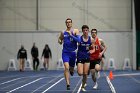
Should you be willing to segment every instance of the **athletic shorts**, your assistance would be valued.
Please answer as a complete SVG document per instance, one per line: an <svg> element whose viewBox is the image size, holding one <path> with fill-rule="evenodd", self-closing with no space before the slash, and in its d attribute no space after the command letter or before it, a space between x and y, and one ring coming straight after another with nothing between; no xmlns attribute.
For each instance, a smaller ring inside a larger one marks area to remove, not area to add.
<svg viewBox="0 0 140 93"><path fill-rule="evenodd" d="M63 63L68 62L70 63L68 64L72 67L76 66L75 65L76 59L76 52L62 52L62 57Z"/></svg>
<svg viewBox="0 0 140 93"><path fill-rule="evenodd" d="M98 64L100 65L100 61L102 60L90 60L90 69L95 69L95 65Z"/></svg>
<svg viewBox="0 0 140 93"><path fill-rule="evenodd" d="M90 63L90 60L88 59L77 59L76 65L79 63L83 64L86 63Z"/></svg>
<svg viewBox="0 0 140 93"><path fill-rule="evenodd" d="M103 53L102 58L105 58L105 55Z"/></svg>

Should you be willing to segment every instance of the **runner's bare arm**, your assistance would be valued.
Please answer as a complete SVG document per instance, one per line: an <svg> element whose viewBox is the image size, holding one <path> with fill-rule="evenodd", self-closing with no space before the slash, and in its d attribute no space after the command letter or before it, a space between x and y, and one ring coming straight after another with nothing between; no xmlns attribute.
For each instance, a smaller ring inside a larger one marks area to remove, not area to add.
<svg viewBox="0 0 140 93"><path fill-rule="evenodd" d="M58 43L61 45L63 42L63 37L64 39L63 33L62 31L59 35L58 39Z"/></svg>
<svg viewBox="0 0 140 93"><path fill-rule="evenodd" d="M91 48L89 51L90 55L91 54L95 52L95 48L94 47L96 46L92 45L90 46L94 48Z"/></svg>
<svg viewBox="0 0 140 93"><path fill-rule="evenodd" d="M80 42L81 42L80 39L79 30L78 29L74 29L74 31L72 35L70 32L70 35L75 41Z"/></svg>
<svg viewBox="0 0 140 93"><path fill-rule="evenodd" d="M89 52L91 54L95 52L95 50L94 45L95 41L91 36L91 45L89 49L90 49Z"/></svg>
<svg viewBox="0 0 140 93"><path fill-rule="evenodd" d="M104 54L107 49L107 48L103 40L101 39L100 38L101 48L103 48L103 52L102 50L101 54Z"/></svg>

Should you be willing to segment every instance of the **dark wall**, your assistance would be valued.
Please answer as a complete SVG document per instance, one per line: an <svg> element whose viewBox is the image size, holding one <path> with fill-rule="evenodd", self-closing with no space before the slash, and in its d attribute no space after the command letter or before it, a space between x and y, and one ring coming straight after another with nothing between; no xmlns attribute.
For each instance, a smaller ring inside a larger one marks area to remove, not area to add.
<svg viewBox="0 0 140 93"><path fill-rule="evenodd" d="M136 45L137 43L136 48L137 46L136 50L137 48L137 55L136 53L137 57L137 69L140 69L140 0L134 0L135 7L135 11L136 23Z"/></svg>

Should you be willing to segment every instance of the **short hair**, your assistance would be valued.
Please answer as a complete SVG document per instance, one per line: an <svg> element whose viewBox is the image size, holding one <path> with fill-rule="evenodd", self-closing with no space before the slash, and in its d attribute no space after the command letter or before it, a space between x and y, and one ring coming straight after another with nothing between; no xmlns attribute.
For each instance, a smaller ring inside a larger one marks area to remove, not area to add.
<svg viewBox="0 0 140 93"><path fill-rule="evenodd" d="M46 44L45 47L48 47L48 44Z"/></svg>
<svg viewBox="0 0 140 93"><path fill-rule="evenodd" d="M66 24L67 20L71 20L71 24L72 23L72 19L71 18L67 18L65 22Z"/></svg>
<svg viewBox="0 0 140 93"><path fill-rule="evenodd" d="M94 30L94 33L98 34L97 33L97 28L96 30L95 28L91 30L91 32L92 34Z"/></svg>
<svg viewBox="0 0 140 93"><path fill-rule="evenodd" d="M82 29L82 30L86 28L89 29L88 25L83 25L81 29Z"/></svg>

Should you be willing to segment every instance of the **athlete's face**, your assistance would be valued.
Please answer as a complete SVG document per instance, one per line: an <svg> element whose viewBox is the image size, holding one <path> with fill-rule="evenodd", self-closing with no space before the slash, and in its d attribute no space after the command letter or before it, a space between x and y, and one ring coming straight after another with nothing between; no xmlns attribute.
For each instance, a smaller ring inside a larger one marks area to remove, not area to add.
<svg viewBox="0 0 140 93"><path fill-rule="evenodd" d="M89 29L87 28L85 28L82 30L83 34L83 35L88 36Z"/></svg>
<svg viewBox="0 0 140 93"><path fill-rule="evenodd" d="M93 30L91 33L92 38L95 38L97 35L97 31Z"/></svg>
<svg viewBox="0 0 140 93"><path fill-rule="evenodd" d="M67 28L71 28L72 26L72 21L71 20L67 20L66 23Z"/></svg>

